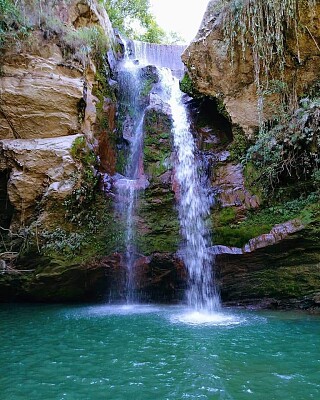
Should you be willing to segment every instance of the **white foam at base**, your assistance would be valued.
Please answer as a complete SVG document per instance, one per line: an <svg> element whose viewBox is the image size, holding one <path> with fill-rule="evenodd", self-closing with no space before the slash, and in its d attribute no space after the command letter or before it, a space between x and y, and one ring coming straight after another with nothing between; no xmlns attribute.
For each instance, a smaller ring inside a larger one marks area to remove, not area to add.
<svg viewBox="0 0 320 400"><path fill-rule="evenodd" d="M198 325L219 326L236 325L245 321L237 317L219 312L215 312L211 313L203 311L202 312L198 311L191 310L182 314L171 316L171 322L178 323L183 323L193 325Z"/></svg>

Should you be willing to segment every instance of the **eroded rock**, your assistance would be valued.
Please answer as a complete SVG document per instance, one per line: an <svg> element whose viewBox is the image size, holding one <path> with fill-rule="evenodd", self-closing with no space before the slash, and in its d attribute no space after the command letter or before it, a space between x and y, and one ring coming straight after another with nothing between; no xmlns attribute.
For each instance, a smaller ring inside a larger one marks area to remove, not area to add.
<svg viewBox="0 0 320 400"><path fill-rule="evenodd" d="M257 196L252 194L245 188L243 172L243 168L241 164L233 165L235 164L227 163L227 164L219 166L215 169L214 175L214 179L212 183L214 189L221 207L229 207L234 206L249 209L253 209L258 207L260 202ZM222 161L225 161L224 157Z"/></svg>
<svg viewBox="0 0 320 400"><path fill-rule="evenodd" d="M255 82L253 58L248 45L244 54L239 44L234 50L233 64L230 60L227 41L224 35L224 27L223 8L218 0L211 0L209 4L201 26L197 36L185 51L182 57L183 61L187 67L194 91L204 95L222 99L233 123L238 124L250 136L259 124L257 88ZM317 43L319 43L319 31L317 27L319 23L320 5L316 2L314 11L310 10L304 2L298 2L299 26L308 26L308 29L299 29L297 43L294 24L285 32L286 44L286 61L284 74L289 88L294 84L298 97L304 93L305 88L319 79L319 51ZM264 111L264 119L269 119L274 113L274 109L266 107ZM270 99L277 104L277 99L274 95ZM271 71L276 75L278 71ZM299 79L294 78L299 75Z"/></svg>
<svg viewBox="0 0 320 400"><path fill-rule="evenodd" d="M37 139L20 139L14 140L6 139L0 141L0 156L3 160L2 166L2 170L10 170L10 174L7 187L7 193L10 201L17 213L27 219L31 214L38 200L44 197L52 197L61 200L71 193L74 186L73 176L77 170L77 165L70 153L73 143L81 135L73 135L59 138Z"/></svg>

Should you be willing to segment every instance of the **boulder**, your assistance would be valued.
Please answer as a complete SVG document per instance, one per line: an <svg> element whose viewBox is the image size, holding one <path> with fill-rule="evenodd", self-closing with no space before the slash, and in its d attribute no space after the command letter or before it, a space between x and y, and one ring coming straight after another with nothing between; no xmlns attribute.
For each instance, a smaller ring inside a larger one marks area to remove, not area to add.
<svg viewBox="0 0 320 400"><path fill-rule="evenodd" d="M252 194L245 188L243 172L243 168L241 164L236 164L228 163L224 165L220 165L215 169L212 184L215 193L220 206L223 207L230 207L234 206L247 209L253 209L258 207L260 202L257 196ZM225 161L223 153L219 153L223 161Z"/></svg>
<svg viewBox="0 0 320 400"><path fill-rule="evenodd" d="M320 267L319 228L316 223L310 225L306 227L298 220L293 220L275 226L269 233L252 239L242 248L232 248L224 246L216 246L212 249L216 255L216 268L218 272L222 298L225 303L231 305L257 306L267 308L284 308L319 309L319 305L316 300L320 290Z"/></svg>
<svg viewBox="0 0 320 400"><path fill-rule="evenodd" d="M9 170L10 174L7 186L7 191L8 197L17 214L24 218L28 218L39 200L44 197L49 197L61 200L71 193L74 185L73 177L77 170L77 165L71 156L70 151L74 142L81 135L73 135L58 138L36 139L18 139L14 140L6 139L0 141L0 156L3 161L1 165L2 170Z"/></svg>

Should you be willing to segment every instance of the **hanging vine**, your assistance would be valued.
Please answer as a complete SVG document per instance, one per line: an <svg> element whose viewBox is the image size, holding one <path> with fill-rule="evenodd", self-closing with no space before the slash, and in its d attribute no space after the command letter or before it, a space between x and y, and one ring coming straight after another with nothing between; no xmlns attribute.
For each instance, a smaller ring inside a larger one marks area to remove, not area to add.
<svg viewBox="0 0 320 400"><path fill-rule="evenodd" d="M264 99L266 94L270 94L270 83L275 79L282 82L286 82L284 75L286 59L285 54L286 34L289 29L295 32L297 58L300 63L299 40L298 41L299 20L299 12L298 3L303 1L307 3L310 10L314 13L316 0L232 0L227 2L224 15L224 34L228 47L231 62L233 63L237 47L241 47L242 58L245 60L249 51L252 55L254 67L254 78L257 89L259 120L261 126L263 122L263 117ZM285 97L279 101L290 106L292 112L297 106L297 97L293 86L286 91L282 91L281 95ZM289 92L291 99L288 99Z"/></svg>

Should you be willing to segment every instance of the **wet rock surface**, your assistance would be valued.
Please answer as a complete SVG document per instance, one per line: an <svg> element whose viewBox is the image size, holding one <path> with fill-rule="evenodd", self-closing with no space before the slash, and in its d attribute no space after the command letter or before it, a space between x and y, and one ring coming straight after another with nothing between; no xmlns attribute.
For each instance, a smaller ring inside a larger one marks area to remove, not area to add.
<svg viewBox="0 0 320 400"><path fill-rule="evenodd" d="M254 305L267 308L288 308L314 309L318 307L320 268L319 270L320 252L318 239L313 232L308 229L304 229L292 234L287 234L275 243L265 242L263 237L254 239L256 244L260 241L260 245L249 251L243 250L239 252L220 249L221 253L217 254L217 262L220 278L222 299L228 304L249 306Z"/></svg>

